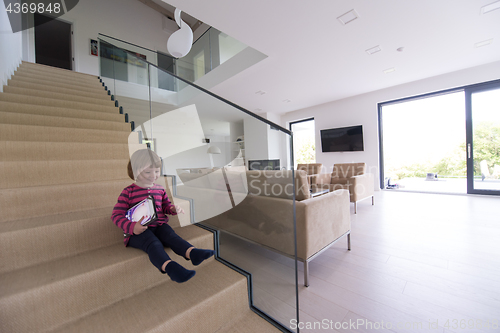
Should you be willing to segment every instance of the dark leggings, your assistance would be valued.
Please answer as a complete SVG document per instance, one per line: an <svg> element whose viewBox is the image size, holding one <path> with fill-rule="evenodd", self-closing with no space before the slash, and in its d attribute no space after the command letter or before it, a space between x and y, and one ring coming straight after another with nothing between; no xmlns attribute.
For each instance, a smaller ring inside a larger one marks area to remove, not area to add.
<svg viewBox="0 0 500 333"><path fill-rule="evenodd" d="M142 233L138 235L132 235L128 243L129 246L142 250L147 253L152 264L156 267L163 273L166 273L161 270L162 266L167 260L171 260L167 253L165 252L164 247L169 247L178 255L184 257L188 248L192 247L192 245L177 235L173 229L167 224L163 224L155 227L150 227Z"/></svg>

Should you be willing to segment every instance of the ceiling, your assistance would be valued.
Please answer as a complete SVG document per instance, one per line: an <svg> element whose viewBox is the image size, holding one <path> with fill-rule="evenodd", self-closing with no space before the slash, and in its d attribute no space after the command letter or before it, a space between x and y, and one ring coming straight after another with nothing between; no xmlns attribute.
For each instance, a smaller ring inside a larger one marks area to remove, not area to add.
<svg viewBox="0 0 500 333"><path fill-rule="evenodd" d="M178 7L185 12L269 56L264 60L211 89L215 93L255 113L284 113L421 79L497 61L500 61L500 8L482 15L480 8L497 0L379 0L375 1L361 0L245 0L167 0L168 4ZM360 17L344 25L337 18L353 9ZM370 55L365 51L378 45L382 51ZM491 40L489 45L476 48L475 43ZM392 68L396 69L387 75L384 71ZM266 94L255 94L261 90Z"/></svg>

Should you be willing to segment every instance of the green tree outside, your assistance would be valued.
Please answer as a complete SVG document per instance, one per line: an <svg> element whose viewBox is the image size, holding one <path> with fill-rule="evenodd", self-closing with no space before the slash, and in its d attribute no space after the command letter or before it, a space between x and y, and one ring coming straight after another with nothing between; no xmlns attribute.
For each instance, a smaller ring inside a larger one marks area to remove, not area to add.
<svg viewBox="0 0 500 333"><path fill-rule="evenodd" d="M303 163L315 163L315 145L314 138L312 137L301 136L301 137L294 141L294 145L296 145L295 153L294 157L296 164Z"/></svg>
<svg viewBox="0 0 500 333"><path fill-rule="evenodd" d="M425 178L428 172L433 172L443 177L466 177L467 170L466 161L466 144L465 141L436 163L430 162L422 162L399 166L391 166L386 169L388 175L397 177L397 179L410 178ZM496 126L490 122L482 122L474 127L473 141L474 145L474 176L481 176L480 162L486 160L491 174L495 165L500 165L500 126Z"/></svg>

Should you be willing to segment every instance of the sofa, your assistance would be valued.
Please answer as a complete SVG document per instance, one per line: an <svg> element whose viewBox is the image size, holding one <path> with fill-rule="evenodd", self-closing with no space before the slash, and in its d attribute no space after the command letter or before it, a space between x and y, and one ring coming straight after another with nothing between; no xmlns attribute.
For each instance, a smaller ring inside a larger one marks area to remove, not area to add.
<svg viewBox="0 0 500 333"><path fill-rule="evenodd" d="M334 191L338 189L345 189L349 190L350 202L354 203L354 213L357 214L357 203L360 201L371 197L373 206L374 202L374 179L373 174L366 173L366 163L345 163L341 164L334 164L332 174L319 174L316 179L316 184L312 186L313 193L314 192L327 189L331 191Z"/></svg>
<svg viewBox="0 0 500 333"><path fill-rule="evenodd" d="M321 173L322 165L321 163L311 163L307 164L298 164L297 166L297 170L302 170L306 171L307 175L307 179L310 186L315 185L316 183L316 179L317 175Z"/></svg>
<svg viewBox="0 0 500 333"><path fill-rule="evenodd" d="M304 285L309 286L309 262L345 235L350 251L350 232L351 228L349 206L349 192L345 189L336 190L323 195L311 198L306 171L279 170L232 172L222 169L202 177L191 174L179 174L183 185L177 185L176 194L193 201L194 223L200 222L212 228L227 232L285 255L294 258L295 252L293 213L295 207L297 246L297 258L304 263Z"/></svg>

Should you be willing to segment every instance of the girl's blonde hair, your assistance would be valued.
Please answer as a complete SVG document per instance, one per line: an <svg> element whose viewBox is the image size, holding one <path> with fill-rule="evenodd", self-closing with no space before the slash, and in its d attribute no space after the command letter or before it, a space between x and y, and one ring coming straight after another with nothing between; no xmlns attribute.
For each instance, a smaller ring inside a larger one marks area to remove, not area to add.
<svg viewBox="0 0 500 333"><path fill-rule="evenodd" d="M154 152L149 149L141 149L133 153L129 160L127 168L128 174L131 179L136 180L139 174L146 168L151 167L157 168L161 168L162 164L161 158Z"/></svg>

